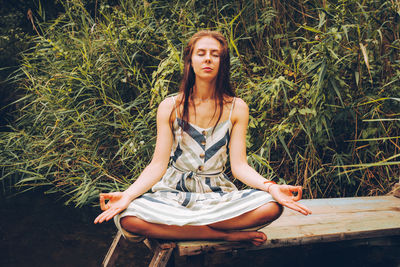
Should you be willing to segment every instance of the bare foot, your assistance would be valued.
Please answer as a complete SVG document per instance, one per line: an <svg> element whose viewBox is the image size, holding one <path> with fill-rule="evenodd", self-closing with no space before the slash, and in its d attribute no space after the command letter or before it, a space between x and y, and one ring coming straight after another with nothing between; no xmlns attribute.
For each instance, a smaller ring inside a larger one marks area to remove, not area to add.
<svg viewBox="0 0 400 267"><path fill-rule="evenodd" d="M233 231L228 233L228 235L225 239L225 240L230 241L248 241L252 242L255 246L259 246L266 242L267 238L267 237L263 232L253 231Z"/></svg>

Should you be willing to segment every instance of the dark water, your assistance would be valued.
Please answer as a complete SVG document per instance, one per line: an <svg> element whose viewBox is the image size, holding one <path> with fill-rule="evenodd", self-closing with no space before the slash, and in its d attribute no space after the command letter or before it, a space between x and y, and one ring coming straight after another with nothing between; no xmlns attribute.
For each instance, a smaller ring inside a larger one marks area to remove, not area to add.
<svg viewBox="0 0 400 267"><path fill-rule="evenodd" d="M27 266L100 266L116 231L112 223L96 225L92 223L99 211L97 208L77 208L64 206L61 201L55 201L55 195L46 196L41 192L30 192L10 198L0 197L0 267ZM377 266L400 267L400 237L392 237L390 238L357 242L343 242L328 244L321 244L290 248L273 249L269 250L220 254L216 256L207 255L205 259L205 266L277 266ZM151 259L150 251L142 244L131 243L124 246L116 266L148 266ZM176 259L176 266L188 266L185 258Z"/></svg>

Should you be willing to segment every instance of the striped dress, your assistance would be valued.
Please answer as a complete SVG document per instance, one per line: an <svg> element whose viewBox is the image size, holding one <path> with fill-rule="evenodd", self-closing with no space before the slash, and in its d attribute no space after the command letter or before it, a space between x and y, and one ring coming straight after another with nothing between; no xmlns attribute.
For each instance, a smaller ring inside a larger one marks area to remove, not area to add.
<svg viewBox="0 0 400 267"><path fill-rule="evenodd" d="M235 98L230 109L229 119L218 124L213 132L213 127L205 129L189 123L187 129L183 130L183 121L177 115L173 125L175 137L171 153L171 163L161 180L152 187L152 192L145 194L131 202L127 209L115 218L116 225L120 230L119 218L126 216L135 216L148 222L171 225L206 225L236 217L273 200L272 196L266 192L254 189L238 190L224 172L226 162L227 162L231 129L232 129L231 116Z"/></svg>

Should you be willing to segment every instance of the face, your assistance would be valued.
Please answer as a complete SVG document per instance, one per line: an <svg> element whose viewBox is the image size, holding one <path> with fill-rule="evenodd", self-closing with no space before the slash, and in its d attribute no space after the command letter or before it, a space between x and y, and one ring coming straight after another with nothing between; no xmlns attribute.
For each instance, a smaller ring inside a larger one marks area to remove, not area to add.
<svg viewBox="0 0 400 267"><path fill-rule="evenodd" d="M220 62L220 58L221 46L219 42L215 39L211 37L203 37L195 43L193 51L191 58L191 64L197 79L200 79L212 82L217 76L219 68Z"/></svg>

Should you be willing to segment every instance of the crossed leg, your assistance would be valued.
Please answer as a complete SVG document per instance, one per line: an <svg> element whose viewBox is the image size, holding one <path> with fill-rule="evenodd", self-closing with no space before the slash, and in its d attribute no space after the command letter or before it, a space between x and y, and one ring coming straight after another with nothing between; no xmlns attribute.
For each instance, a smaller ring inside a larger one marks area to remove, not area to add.
<svg viewBox="0 0 400 267"><path fill-rule="evenodd" d="M256 245L260 245L265 242L267 238L264 233L256 231L239 231L244 229L261 225L274 221L280 216L283 210L282 206L275 202L270 202L253 210L238 216L234 218L215 223L209 225L199 226L188 225L182 226L157 224L148 222L133 216L126 216L121 219L121 226L128 231L140 235L152 238L181 240L202 239L222 240L233 241L249 241Z"/></svg>

